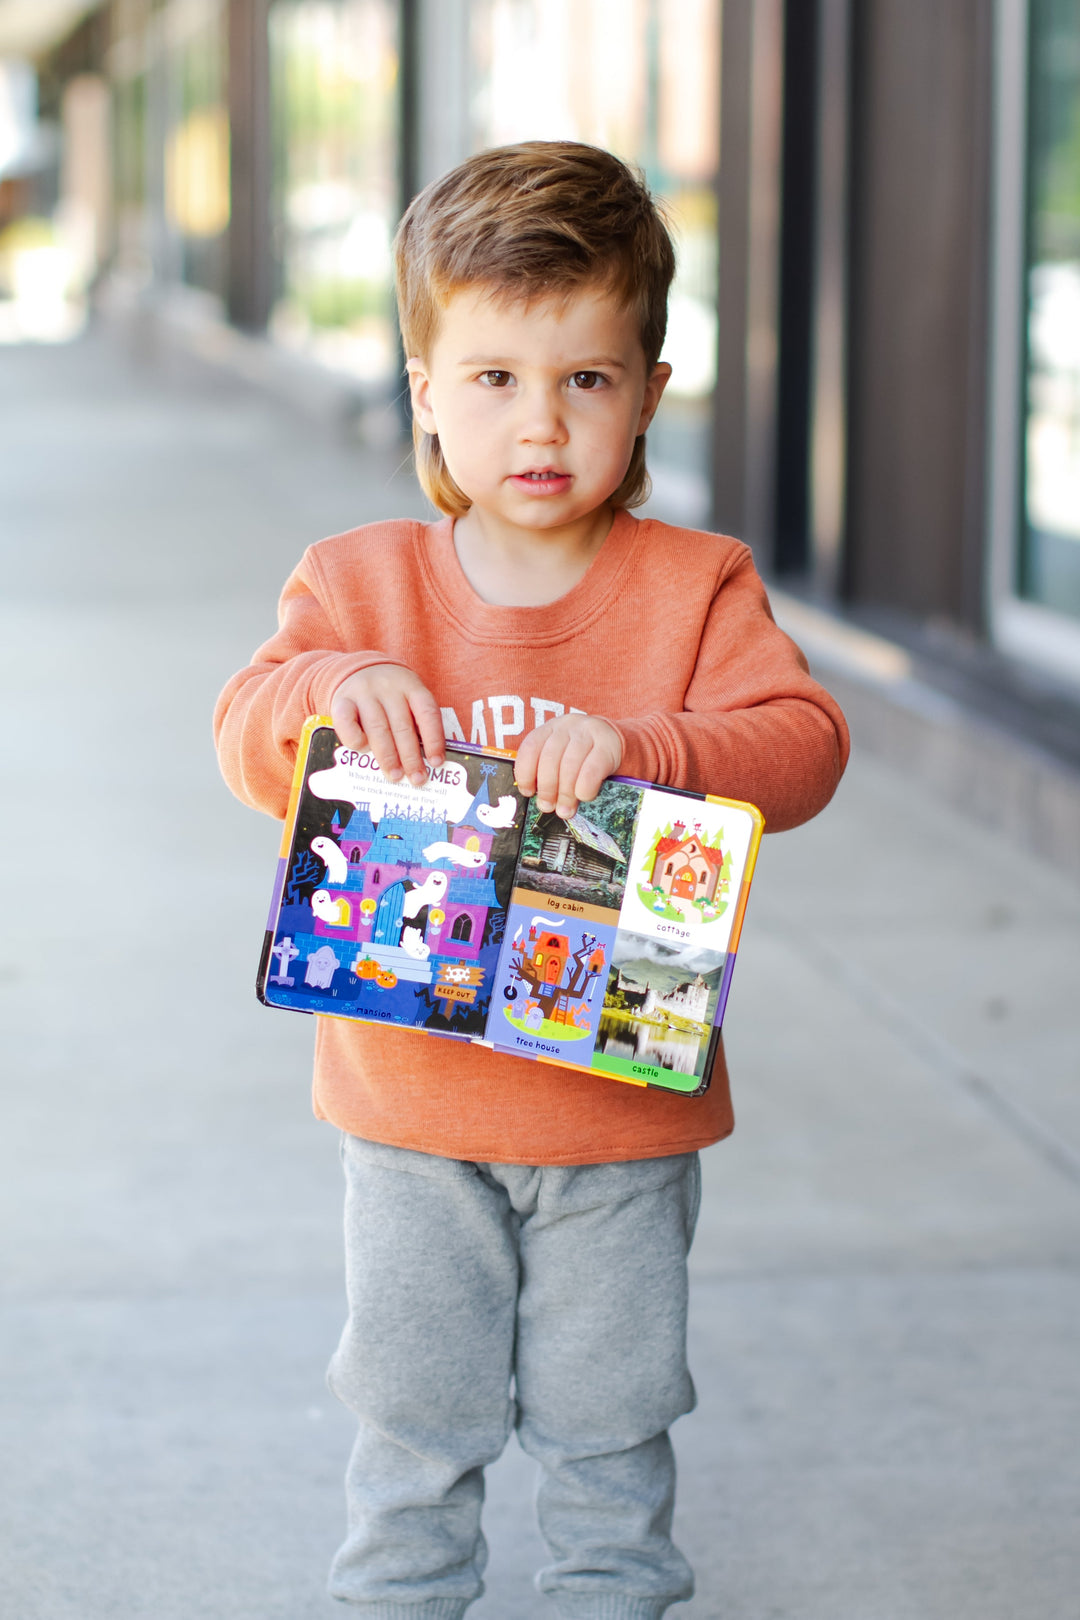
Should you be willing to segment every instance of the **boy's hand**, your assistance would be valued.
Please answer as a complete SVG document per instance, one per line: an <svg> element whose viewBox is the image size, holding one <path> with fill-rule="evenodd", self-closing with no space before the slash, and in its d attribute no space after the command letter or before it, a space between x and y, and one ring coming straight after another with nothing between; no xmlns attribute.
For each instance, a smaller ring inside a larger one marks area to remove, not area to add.
<svg viewBox="0 0 1080 1620"><path fill-rule="evenodd" d="M329 711L339 738L348 747L372 752L387 779L398 782L404 774L415 787L426 784L425 756L434 767L444 763L445 740L440 707L418 676L406 667L388 662L370 667L349 677L334 691Z"/></svg>
<svg viewBox="0 0 1080 1620"><path fill-rule="evenodd" d="M576 813L580 802L592 801L605 779L618 771L622 757L622 743L614 727L601 718L579 714L566 714L535 729L527 735L516 756L515 779L519 790L526 795L535 794L541 811L553 811L565 820Z"/></svg>

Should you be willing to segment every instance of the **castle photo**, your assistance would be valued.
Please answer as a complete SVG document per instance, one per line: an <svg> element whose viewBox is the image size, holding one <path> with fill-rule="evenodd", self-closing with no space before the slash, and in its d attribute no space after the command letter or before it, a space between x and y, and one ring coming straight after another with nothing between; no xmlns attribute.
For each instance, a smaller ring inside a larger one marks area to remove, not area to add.
<svg viewBox="0 0 1080 1620"><path fill-rule="evenodd" d="M628 1011L637 1013L642 1020L666 1021L669 1016L705 1026L709 999L709 986L702 974L698 973L693 980L683 981L668 990L657 989L647 978L644 984L639 984L620 968L617 972L614 985L609 993L613 1004L621 1005Z"/></svg>

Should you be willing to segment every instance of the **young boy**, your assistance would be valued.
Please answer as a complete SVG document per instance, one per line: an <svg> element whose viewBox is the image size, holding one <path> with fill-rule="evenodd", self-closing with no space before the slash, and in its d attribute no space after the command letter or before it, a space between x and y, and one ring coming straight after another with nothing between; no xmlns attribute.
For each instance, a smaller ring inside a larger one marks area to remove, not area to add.
<svg viewBox="0 0 1080 1620"><path fill-rule="evenodd" d="M648 491L643 438L671 371L660 359L674 259L665 227L641 182L611 154L573 143L531 143L481 154L428 187L411 206L397 236L398 291L420 480L444 521L375 523L311 547L283 589L279 630L223 692L215 718L223 771L247 803L282 817L301 728L309 713L329 712L344 743L372 749L388 777L422 783L451 738L517 749L517 784L566 817L614 772L756 802L774 831L807 820L831 798L847 754L843 717L774 622L747 549L734 540L631 517ZM331 1386L360 1421L347 1479L349 1534L333 1565L330 1590L374 1620L457 1620L481 1591L483 1466L500 1455L512 1427L542 1469L537 1511L552 1561L537 1580L566 1620L654 1620L692 1592L692 1573L670 1537L675 1472L667 1429L695 1401L685 1355L686 1260L700 1198L697 1150L727 1135L734 1123L722 1057L704 1096L686 1099L398 1030L328 1019L316 1026L315 1111L343 1131L349 1320L330 1369Z"/></svg>

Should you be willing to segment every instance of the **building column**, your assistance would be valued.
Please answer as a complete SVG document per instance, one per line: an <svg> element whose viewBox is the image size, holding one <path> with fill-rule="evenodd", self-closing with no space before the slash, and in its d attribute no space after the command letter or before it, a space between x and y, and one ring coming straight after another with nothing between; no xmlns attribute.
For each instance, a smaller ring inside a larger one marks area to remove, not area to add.
<svg viewBox="0 0 1080 1620"><path fill-rule="evenodd" d="M846 590L852 602L919 618L943 618L978 632L983 620L982 561L984 512L989 182L993 11L983 0L958 0L946 7L929 0L860 0L853 12L848 410Z"/></svg>
<svg viewBox="0 0 1080 1620"><path fill-rule="evenodd" d="M714 416L713 525L756 546L761 563L771 564L774 537L779 291L779 242L783 64L783 0L725 0L722 13L721 60L721 145L719 191L719 349Z"/></svg>
<svg viewBox="0 0 1080 1620"><path fill-rule="evenodd" d="M821 0L816 72L815 215L813 243L811 364L809 410L808 518L810 541L809 572L815 595L828 602L839 597L846 525L845 498L846 478L849 210L851 0Z"/></svg>
<svg viewBox="0 0 1080 1620"><path fill-rule="evenodd" d="M416 191L470 156L469 99L470 69L469 0L408 0L415 14L414 27L416 36L413 156L413 182Z"/></svg>
<svg viewBox="0 0 1080 1620"><path fill-rule="evenodd" d="M266 328L273 304L274 274L271 211L271 145L268 18L269 0L228 0L228 98L230 130L231 208L228 249L227 311L230 321L244 329L257 332Z"/></svg>

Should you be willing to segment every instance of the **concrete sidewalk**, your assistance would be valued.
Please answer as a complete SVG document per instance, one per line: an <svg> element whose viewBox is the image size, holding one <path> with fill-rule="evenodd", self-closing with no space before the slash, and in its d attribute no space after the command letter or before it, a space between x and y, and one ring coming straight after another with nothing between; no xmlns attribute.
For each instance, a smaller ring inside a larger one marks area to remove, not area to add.
<svg viewBox="0 0 1080 1620"><path fill-rule="evenodd" d="M389 461L185 362L148 372L96 337L62 350L0 350L3 707L4 919L0 963L5 1050L0 1158L3 1265L0 1613L13 1620L300 1620L345 1613L323 1594L324 1569L343 1528L340 1486L350 1430L321 1381L343 1317L337 1140L308 1113L309 1022L261 1010L250 989L278 831L231 800L218 779L207 731L213 695L271 626L277 589L307 541L368 518L421 510L418 496ZM701 1406L675 1430L682 1470L678 1533L700 1576L686 1620L1072 1620L1080 1610L1080 1286L1080 1045L1076 1001L1080 893L1065 877L927 798L917 785L858 751L835 803L814 825L765 842L726 1027L740 1129L705 1157L707 1192L694 1257L693 1361ZM547 1613L530 1580L543 1555L530 1521L531 1464L513 1449L489 1476L490 1585L476 1620L529 1620ZM219 977L209 1006L189 1001L189 967L212 933ZM159 923L172 941L166 961L144 948Z"/></svg>

